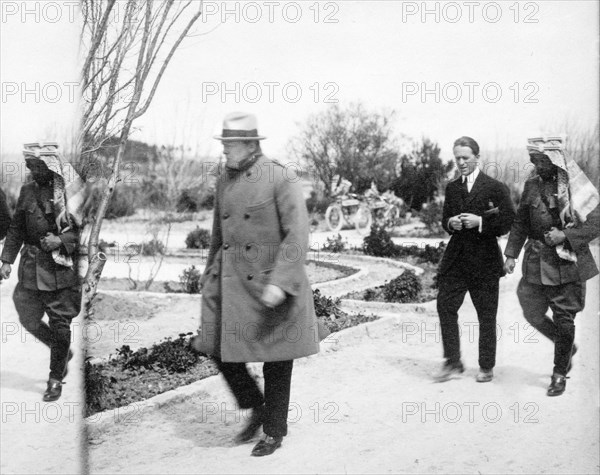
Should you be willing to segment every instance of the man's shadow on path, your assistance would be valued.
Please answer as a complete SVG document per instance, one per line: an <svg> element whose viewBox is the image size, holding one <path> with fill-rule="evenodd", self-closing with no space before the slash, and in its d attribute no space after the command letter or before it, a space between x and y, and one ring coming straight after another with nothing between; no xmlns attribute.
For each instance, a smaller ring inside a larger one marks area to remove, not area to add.
<svg viewBox="0 0 600 475"><path fill-rule="evenodd" d="M494 368L494 378L492 383L504 384L508 387L513 387L521 385L525 385L538 387L547 389L549 375L527 369L522 367L509 365L499 365ZM392 367L397 367L407 374L435 384L444 384L435 382L433 375L440 370L442 363L426 359L407 357L401 357L393 356L388 361ZM479 369L476 362L474 367L465 366L465 372L451 380L474 379Z"/></svg>

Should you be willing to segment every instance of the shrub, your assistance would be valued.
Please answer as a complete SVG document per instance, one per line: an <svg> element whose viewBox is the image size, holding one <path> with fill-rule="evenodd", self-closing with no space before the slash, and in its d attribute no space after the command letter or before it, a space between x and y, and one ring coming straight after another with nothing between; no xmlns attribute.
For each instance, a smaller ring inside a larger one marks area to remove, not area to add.
<svg viewBox="0 0 600 475"><path fill-rule="evenodd" d="M199 205L200 209L205 209L212 210L214 207L214 203L215 197L214 193L210 192L209 192L201 199Z"/></svg>
<svg viewBox="0 0 600 475"><path fill-rule="evenodd" d="M329 197L325 197L319 198L315 191L310 191L310 197L306 199L305 203L309 214L314 212L324 214L329 206L333 200Z"/></svg>
<svg viewBox="0 0 600 475"><path fill-rule="evenodd" d="M439 234L443 233L443 229L441 224L442 220L443 212L443 206L437 201L430 201L430 202L423 204L421 211L419 212L419 216L421 220L426 227L429 232L433 234Z"/></svg>
<svg viewBox="0 0 600 475"><path fill-rule="evenodd" d="M200 279L202 274L193 264L191 267L184 270L180 277L180 281L183 291L190 294L196 294L200 293Z"/></svg>
<svg viewBox="0 0 600 475"><path fill-rule="evenodd" d="M105 216L106 219L112 219L134 215L136 209L137 203L136 191L133 187L125 186L117 186L115 188L107 209ZM95 190L99 190L99 199L101 199L101 190L97 189Z"/></svg>
<svg viewBox="0 0 600 475"><path fill-rule="evenodd" d="M102 373L102 365L93 365L88 361L85 362L84 373L85 377L84 381L85 387L85 392L86 406L88 413L93 413L105 410L105 403L104 405L105 393L110 385L110 380Z"/></svg>
<svg viewBox="0 0 600 475"><path fill-rule="evenodd" d="M194 365L198 359L198 355L190 348L189 341L189 336L193 334L189 331L187 334L181 333L178 338L174 340L170 337L164 339L162 342L154 344L149 348L142 347L134 352L130 349L129 345L123 345L118 351L119 361L123 369L138 370L143 367L148 370L152 369L156 370L161 368L171 373L181 373L186 371Z"/></svg>
<svg viewBox="0 0 600 475"><path fill-rule="evenodd" d="M313 292L313 296L315 311L317 317L321 317L330 318L333 314L336 318L343 315L344 313L339 307L340 302L340 298L333 299L329 297L321 295L320 290L316 288Z"/></svg>
<svg viewBox="0 0 600 475"><path fill-rule="evenodd" d="M393 302L404 303L414 301L420 293L422 289L422 284L420 278L411 270L406 270L399 276L384 285L383 290L384 297L387 302Z"/></svg>
<svg viewBox="0 0 600 475"><path fill-rule="evenodd" d="M176 212L195 212L199 210L200 204L196 193L189 189L183 189L177 199L176 206Z"/></svg>
<svg viewBox="0 0 600 475"><path fill-rule="evenodd" d="M377 292L375 289L371 288L365 290L363 297L365 301L370 301L375 300L375 299L377 296Z"/></svg>
<svg viewBox="0 0 600 475"><path fill-rule="evenodd" d="M440 242L438 246L426 245L424 249L420 253L419 257L422 261L429 262L433 264L438 264L441 260L446 248L446 242Z"/></svg>
<svg viewBox="0 0 600 475"><path fill-rule="evenodd" d="M393 242L389 233L382 227L373 224L371 228L370 234L363 239L363 251L365 254L379 257L392 257L398 255L398 247Z"/></svg>
<svg viewBox="0 0 600 475"><path fill-rule="evenodd" d="M338 233L336 237L327 238L326 242L323 246L323 250L335 253L339 253L343 251L346 247L347 241L343 241L341 235Z"/></svg>
<svg viewBox="0 0 600 475"><path fill-rule="evenodd" d="M152 241L142 243L141 247L141 251L142 255L147 256L154 256L158 254L166 254L166 247L162 241L155 239L150 240Z"/></svg>
<svg viewBox="0 0 600 475"><path fill-rule="evenodd" d="M191 249L201 249L208 248L210 245L211 233L207 230L196 227L196 229L187 234L186 241L186 248Z"/></svg>

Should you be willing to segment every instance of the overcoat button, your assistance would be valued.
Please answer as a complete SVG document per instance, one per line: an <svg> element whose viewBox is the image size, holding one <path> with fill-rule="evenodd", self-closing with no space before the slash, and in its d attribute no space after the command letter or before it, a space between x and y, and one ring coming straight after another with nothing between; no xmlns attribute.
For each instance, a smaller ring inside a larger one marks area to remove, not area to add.
<svg viewBox="0 0 600 475"><path fill-rule="evenodd" d="M253 274L249 274L247 277L248 280L252 280L254 277L254 275Z"/></svg>
<svg viewBox="0 0 600 475"><path fill-rule="evenodd" d="M227 243L223 245L223 247L226 251L229 247L229 243L228 245Z"/></svg>
<svg viewBox="0 0 600 475"><path fill-rule="evenodd" d="M244 219L248 219L250 218L250 214L246 213L244 215Z"/></svg>
<svg viewBox="0 0 600 475"><path fill-rule="evenodd" d="M223 219L227 219L229 218L229 214L227 213L226 212L223 216Z"/></svg>

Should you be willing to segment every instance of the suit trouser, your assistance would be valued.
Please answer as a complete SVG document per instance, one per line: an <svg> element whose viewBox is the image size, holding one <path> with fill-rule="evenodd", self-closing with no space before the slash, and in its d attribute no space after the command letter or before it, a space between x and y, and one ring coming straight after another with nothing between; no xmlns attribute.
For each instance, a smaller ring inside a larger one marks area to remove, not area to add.
<svg viewBox="0 0 600 475"><path fill-rule="evenodd" d="M496 344L496 321L499 291L499 276L470 276L464 273L453 272L438 277L438 286L437 309L439 316L443 343L444 355L448 362L453 363L460 361L460 333L458 325L458 312L468 290L476 310L479 323L479 366L483 369L491 369L495 366Z"/></svg>
<svg viewBox="0 0 600 475"><path fill-rule="evenodd" d="M555 342L554 365L554 373L565 375L571 358L575 333L574 319L577 313L583 310L585 303L585 297L586 283L578 281L555 286L532 284L525 279L521 278L517 291L518 298L525 318L530 324L546 337ZM553 313L552 320L545 314L549 307Z"/></svg>
<svg viewBox="0 0 600 475"><path fill-rule="evenodd" d="M53 379L62 380L65 367L68 362L68 355L71 337L70 325L73 318L79 314L81 302L81 291L79 286L52 291L40 291L26 288L19 282L16 287L13 295L13 299L21 324L36 338L50 348L50 373L49 377ZM45 312L49 318L49 325L42 321Z"/></svg>
<svg viewBox="0 0 600 475"><path fill-rule="evenodd" d="M293 360L270 362L265 362L263 366L264 384L265 391L263 396L256 382L249 373L245 363L231 363L223 362L217 359L217 364L235 397L240 408L244 409L255 408L265 404L263 427L264 434L274 437L287 436L287 419L289 406Z"/></svg>

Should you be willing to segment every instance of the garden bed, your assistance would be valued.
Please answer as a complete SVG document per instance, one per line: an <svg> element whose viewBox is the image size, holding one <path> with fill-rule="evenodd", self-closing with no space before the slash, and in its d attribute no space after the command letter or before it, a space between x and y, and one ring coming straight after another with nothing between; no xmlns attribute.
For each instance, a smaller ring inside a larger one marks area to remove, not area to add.
<svg viewBox="0 0 600 475"><path fill-rule="evenodd" d="M155 281L150 285L148 289L144 289L144 282L137 282L136 288L133 288L134 281L124 278L102 278L99 283L98 290L137 291L142 291L162 293L184 293L184 289L181 281ZM311 284L335 280L346 277L356 273L356 269L338 264L321 261L316 261L308 260L305 267ZM173 263L190 262L190 258L180 257L173 257L167 256L162 264Z"/></svg>
<svg viewBox="0 0 600 475"><path fill-rule="evenodd" d="M189 332L174 339L168 338L147 348L143 347L133 352L128 345L123 345L115 356L106 361L93 364L87 361L85 367L86 401L86 417L102 411L130 405L145 400L162 393L206 378L219 373L215 364L209 356L196 354L189 346L193 333ZM332 333L378 319L376 315L366 315L361 313L349 314L339 308L340 299L333 299L321 295L318 289L313 293L317 317Z"/></svg>
<svg viewBox="0 0 600 475"><path fill-rule="evenodd" d="M406 300L400 303L422 303L437 299L437 277L438 265L427 262L423 262L419 259L412 256L400 258L394 259L417 266L425 271L419 277L421 280L422 288L417 297ZM341 298L348 299L369 301L384 302L389 303L390 301L385 299L384 294L384 285L383 285L356 292L350 292Z"/></svg>

